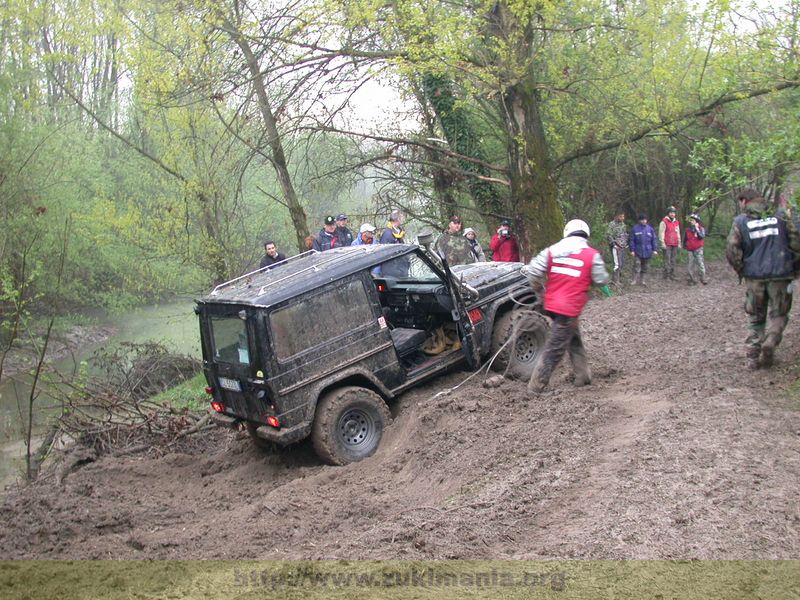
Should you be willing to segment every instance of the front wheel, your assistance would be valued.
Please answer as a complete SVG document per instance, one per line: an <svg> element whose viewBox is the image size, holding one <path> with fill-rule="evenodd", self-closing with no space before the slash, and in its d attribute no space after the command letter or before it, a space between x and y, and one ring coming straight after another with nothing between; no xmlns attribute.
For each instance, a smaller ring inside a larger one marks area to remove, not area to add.
<svg viewBox="0 0 800 600"><path fill-rule="evenodd" d="M333 390L322 397L317 407L311 435L314 449L324 462L334 465L343 465L362 460L374 454L378 448L385 428L392 420L387 406L383 399L373 391L359 387L351 386Z"/></svg>
<svg viewBox="0 0 800 600"><path fill-rule="evenodd" d="M533 371L537 358L543 350L549 334L550 324L548 318L540 313L530 310L515 310L502 315L495 322L492 340L492 355L499 352L492 366L495 370L504 371L517 378L525 380L529 379Z"/></svg>

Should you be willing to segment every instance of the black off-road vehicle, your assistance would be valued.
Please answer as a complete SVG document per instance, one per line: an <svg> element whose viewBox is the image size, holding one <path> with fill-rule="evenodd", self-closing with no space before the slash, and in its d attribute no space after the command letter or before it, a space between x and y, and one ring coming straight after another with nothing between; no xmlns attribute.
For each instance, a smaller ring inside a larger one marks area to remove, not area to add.
<svg viewBox="0 0 800 600"><path fill-rule="evenodd" d="M373 455L391 418L386 402L419 383L460 363L476 370L485 359L499 352L493 365L519 377L528 377L549 330L547 319L531 308L537 299L520 270L522 263L479 263L449 268L436 254L414 244L349 246L320 253L312 251L217 286L210 294L197 302L205 371L216 424L231 427L245 426L256 443L287 445L310 436L317 454L329 464L347 464Z"/></svg>

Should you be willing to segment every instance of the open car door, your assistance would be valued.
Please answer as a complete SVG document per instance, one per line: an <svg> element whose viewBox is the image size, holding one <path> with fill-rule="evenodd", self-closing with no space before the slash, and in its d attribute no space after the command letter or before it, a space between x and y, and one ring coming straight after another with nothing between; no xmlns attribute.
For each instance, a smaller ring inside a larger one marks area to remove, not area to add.
<svg viewBox="0 0 800 600"><path fill-rule="evenodd" d="M480 366L480 350L477 345L474 334L474 329L466 308L466 304L464 300L464 292L468 289L456 277L452 272L445 257L439 257L446 275L448 287L453 304L452 319L456 323L465 356L468 364L471 368L476 369Z"/></svg>

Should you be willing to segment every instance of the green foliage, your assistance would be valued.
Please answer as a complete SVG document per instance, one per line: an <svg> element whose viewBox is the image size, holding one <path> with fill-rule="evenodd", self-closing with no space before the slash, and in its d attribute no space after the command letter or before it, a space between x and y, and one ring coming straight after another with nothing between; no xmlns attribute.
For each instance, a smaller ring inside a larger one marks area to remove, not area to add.
<svg viewBox="0 0 800 600"><path fill-rule="evenodd" d="M698 196L697 203L703 203L713 198L720 189L730 190L751 187L764 191L780 191L787 175L800 168L800 112L797 105L797 93L785 94L789 103L780 98L772 102L751 101L749 115L751 121L757 123L767 120L780 124L780 127L769 127L765 122L763 128L741 127L736 135L725 135L700 141L693 146L689 164L700 172L709 184Z"/></svg>
<svg viewBox="0 0 800 600"><path fill-rule="evenodd" d="M186 408L192 411L208 410L209 406L209 397L205 392L205 388L207 384L203 373L200 373L191 378L154 396L151 400L156 403L164 405L168 405L176 409L181 409Z"/></svg>
<svg viewBox="0 0 800 600"><path fill-rule="evenodd" d="M492 171L468 162L449 162L458 173L442 183L457 204L498 211L497 203L527 202L529 198L508 198L510 187L462 177L465 172L481 175L534 174L541 179L513 191L524 196L557 190L563 211L602 227L615 206L657 214L668 203L678 202L686 210L704 205L731 187L746 185L781 190L797 168L800 133L797 93L790 91L766 101L767 96L714 111L700 120L669 119L734 92L796 79L797 12L793 2L747 7L720 0L694 7L681 0L608 4L597 0L533 3L522 0L470 3L367 0L307 2L287 10L263 3L93 0L9 0L0 10L0 185L0 305L5 318L22 288L25 310L94 306L118 310L178 292L193 291L256 266L267 236L289 251L296 246L296 222L291 218L265 134L265 120L248 66L230 33L233 27L247 37L269 86L266 93L285 148L288 170L314 231L322 215L343 210L369 221L377 217L370 186L357 187L367 170L346 169L349 161L385 154L389 163L403 151L358 143L337 133L308 133L311 126L335 124L333 107L372 74L386 71L400 77L407 98L423 83L452 149L500 167ZM430 156L407 151L410 167L381 170L392 184L407 177L407 202L419 207L434 187ZM542 140L510 128L506 97L512 89L528 96L523 123L542 119ZM612 140L624 140L663 120L647 139L579 160L574 157ZM57 287L54 255L70 219L64 281ZM557 211L528 211L529 221L558 219ZM735 21L739 12L751 18L744 31ZM528 151L538 140L545 144L538 155Z"/></svg>

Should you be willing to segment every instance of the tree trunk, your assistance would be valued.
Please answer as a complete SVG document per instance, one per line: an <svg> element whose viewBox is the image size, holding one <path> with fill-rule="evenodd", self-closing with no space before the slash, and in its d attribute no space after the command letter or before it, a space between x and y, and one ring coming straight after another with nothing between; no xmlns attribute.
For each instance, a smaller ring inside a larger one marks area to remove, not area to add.
<svg viewBox="0 0 800 600"><path fill-rule="evenodd" d="M465 156L486 161L479 135L474 131L466 111L456 105L456 100L453 95L451 82L446 77L428 74L422 78L425 98L433 109L440 123L450 149ZM495 185L476 177L470 177L466 182L474 203L484 220L488 231L493 231L498 217L507 213ZM472 162L461 160L459 165L462 170L480 176L492 175L486 167Z"/></svg>
<svg viewBox="0 0 800 600"><path fill-rule="evenodd" d="M266 85L258 61L249 44L241 33L229 20L225 18L225 26L226 32L242 51L247 65L258 101L258 105L267 135L267 142L271 151L271 160L284 196L297 237L298 251L305 252L305 239L309 234L306 215L303 208L300 204L293 186L287 164L280 134L277 127L277 121L272 111L266 89Z"/></svg>
<svg viewBox="0 0 800 600"><path fill-rule="evenodd" d="M507 131L512 206L515 210L515 229L519 233L523 257L526 261L530 256L561 238L565 218L557 201L556 183L541 116L538 96L531 80L526 79L506 89L502 99L502 109Z"/></svg>

